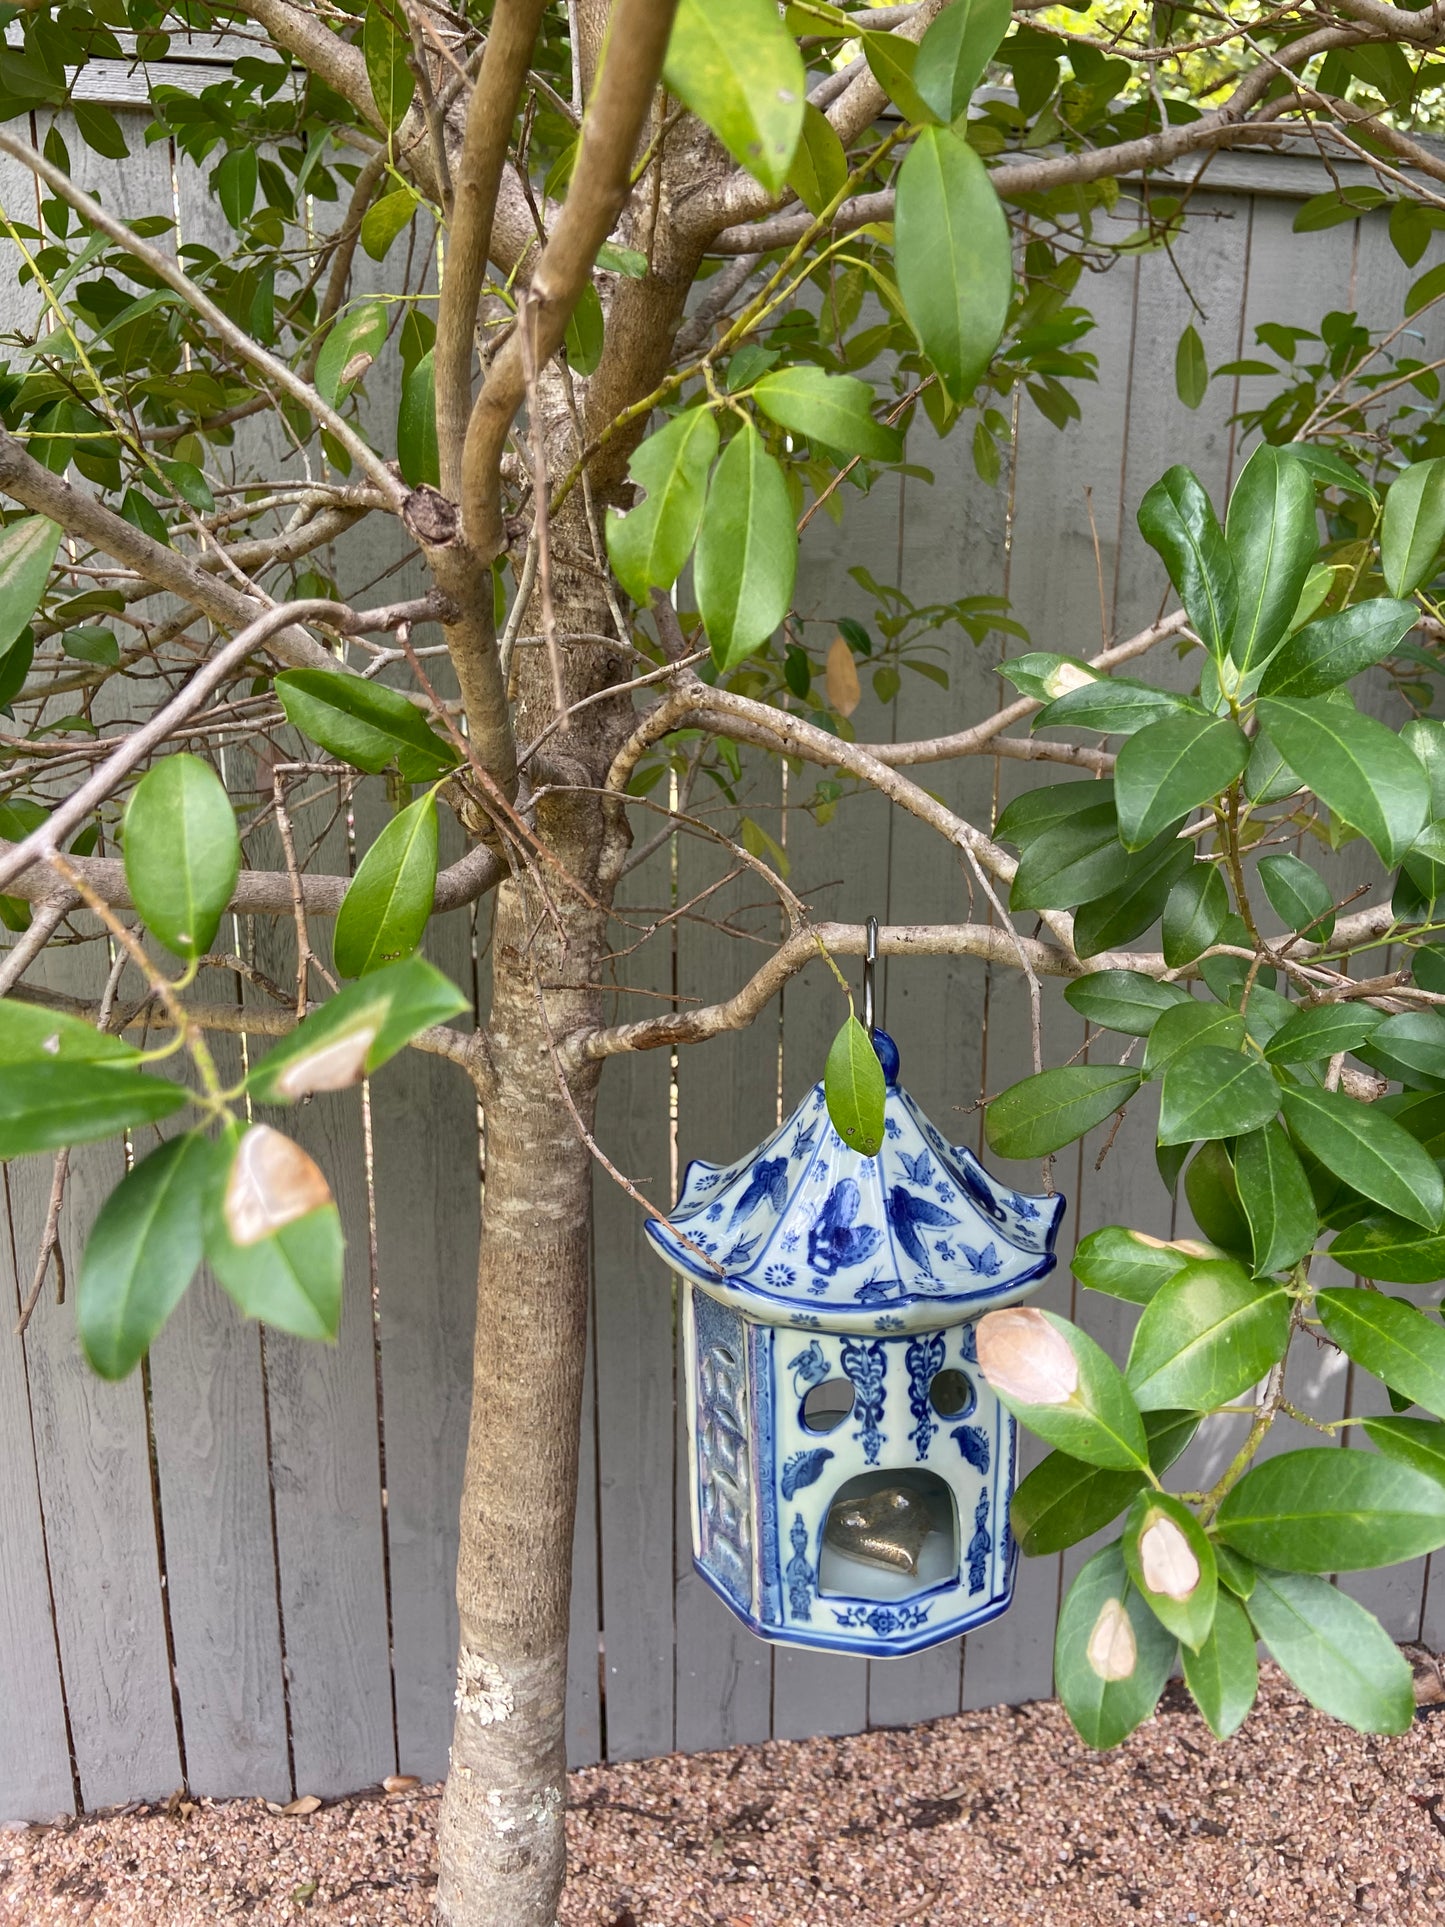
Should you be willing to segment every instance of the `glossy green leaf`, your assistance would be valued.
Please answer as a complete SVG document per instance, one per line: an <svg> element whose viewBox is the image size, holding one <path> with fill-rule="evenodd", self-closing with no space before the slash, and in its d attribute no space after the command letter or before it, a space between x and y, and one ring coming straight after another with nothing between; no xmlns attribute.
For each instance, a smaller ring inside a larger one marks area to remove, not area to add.
<svg viewBox="0 0 1445 1927"><path fill-rule="evenodd" d="M933 21L921 41L912 74L914 88L939 120L949 124L961 116L1012 21L1010 0L954 0Z"/></svg>
<svg viewBox="0 0 1445 1927"><path fill-rule="evenodd" d="M1317 1292L1316 1309L1326 1332L1347 1356L1383 1381L1391 1389L1439 1417L1445 1417L1445 1324L1414 1306L1381 1293L1354 1287L1338 1287Z"/></svg>
<svg viewBox="0 0 1445 1927"><path fill-rule="evenodd" d="M1164 1145L1232 1136L1260 1127L1275 1114L1280 1102L1280 1090L1266 1066L1240 1051L1202 1045L1183 1053L1164 1070L1157 1140Z"/></svg>
<svg viewBox="0 0 1445 1927"><path fill-rule="evenodd" d="M1240 1554L1220 1542L1215 1543L1216 1564L1220 1583L1241 1601L1247 1601L1253 1592L1256 1581L1256 1568Z"/></svg>
<svg viewBox="0 0 1445 1927"><path fill-rule="evenodd" d="M1114 1520L1146 1482L1143 1471L1109 1471L1058 1451L1052 1452L1018 1485L1011 1504L1010 1521L1016 1539L1027 1556L1042 1556L1078 1543ZM1160 1475L1179 1457L1197 1431L1198 1421L1195 1414L1161 1412L1148 1414L1144 1420L1151 1466Z"/></svg>
<svg viewBox="0 0 1445 1927"><path fill-rule="evenodd" d="M1133 1585L1163 1626L1188 1649L1198 1649L1208 1637L1215 1615L1217 1579L1213 1548L1192 1510L1171 1494L1148 1490L1140 1492L1131 1506L1122 1535L1123 1562Z"/></svg>
<svg viewBox="0 0 1445 1927"><path fill-rule="evenodd" d="M1138 525L1146 541L1160 554L1192 624L1212 657L1219 662L1226 656L1239 609L1233 559L1207 493L1191 469L1177 464L1146 492L1138 511Z"/></svg>
<svg viewBox="0 0 1445 1927"><path fill-rule="evenodd" d="M116 117L110 109L98 103L71 100L69 109L87 146L105 158L115 160L129 160L129 151L124 134Z"/></svg>
<svg viewBox="0 0 1445 1927"><path fill-rule="evenodd" d="M1339 1234L1330 1249L1330 1257L1343 1268L1381 1283L1426 1284L1445 1279L1445 1232L1426 1228L1389 1213L1375 1212L1358 1219Z"/></svg>
<svg viewBox="0 0 1445 1927"><path fill-rule="evenodd" d="M785 185L802 129L806 82L798 47L768 0L679 0L664 66L665 85L714 132L735 160L776 196Z"/></svg>
<svg viewBox="0 0 1445 1927"><path fill-rule="evenodd" d="M1117 887L1083 905L1075 919L1075 951L1082 961L1127 943L1143 933L1161 915L1172 888L1194 859L1191 845L1175 836L1171 827L1140 852L1122 854L1115 873L1122 879Z"/></svg>
<svg viewBox="0 0 1445 1927"><path fill-rule="evenodd" d="M1215 1528L1224 1541L1257 1563L1291 1572L1318 1573L1372 1569L1402 1561L1445 1545L1445 1506L1438 1481L1408 1465L1376 1453L1330 1445L1291 1451L1260 1461L1228 1492L1215 1515Z"/></svg>
<svg viewBox="0 0 1445 1927"><path fill-rule="evenodd" d="M1325 699L1268 699L1259 702L1260 720L1288 764L1331 811L1365 835L1388 868L1398 864L1425 824L1430 802L1429 784L1418 760L1389 728L1341 704Z"/></svg>
<svg viewBox="0 0 1445 1927"><path fill-rule="evenodd" d="M1257 1382L1283 1354L1288 1340L1292 1300L1283 1288L1253 1281L1242 1266L1227 1259L1208 1259L1187 1266L1160 1288L1139 1318L1125 1375L1141 1411L1177 1408L1204 1411L1229 1402Z"/></svg>
<svg viewBox="0 0 1445 1927"><path fill-rule="evenodd" d="M418 956L375 970L316 1009L260 1059L246 1079L245 1090L258 1103L295 1102L318 1091L342 1088L376 1071L421 1031L469 1008L467 998L446 977Z"/></svg>
<svg viewBox="0 0 1445 1927"><path fill-rule="evenodd" d="M1191 1001L1188 990L1179 985L1160 982L1140 972L1120 968L1089 973L1070 982L1063 993L1070 1006L1092 1024L1136 1036L1147 1036L1160 1014L1175 1006Z"/></svg>
<svg viewBox="0 0 1445 1927"><path fill-rule="evenodd" d="M1075 1275L1086 1287L1140 1305L1148 1304L1161 1287L1187 1264L1204 1255L1206 1248L1167 1242L1123 1226L1105 1226L1083 1237L1076 1247L1070 1264Z"/></svg>
<svg viewBox="0 0 1445 1927"><path fill-rule="evenodd" d="M924 127L908 151L898 174L895 216L895 262L899 293L923 348L954 403L965 404L993 357L1005 327L1014 280L1008 223L982 160L968 142L946 128Z"/></svg>
<svg viewBox="0 0 1445 1927"><path fill-rule="evenodd" d="M1154 722L1190 715L1203 717L1206 713L1189 698L1121 677L1098 676L1054 698L1032 721L1033 731L1063 726L1090 729L1106 734L1131 735Z"/></svg>
<svg viewBox="0 0 1445 1927"><path fill-rule="evenodd" d="M1245 794L1253 804L1278 801L1299 791L1303 787L1299 778L1286 762L1266 731L1259 729L1255 735L1243 782Z"/></svg>
<svg viewBox="0 0 1445 1927"><path fill-rule="evenodd" d="M1228 891L1221 868L1215 864L1197 860L1172 888L1166 901L1162 923L1162 944L1166 965L1172 969L1193 961L1215 941L1229 911Z"/></svg>
<svg viewBox="0 0 1445 1927"><path fill-rule="evenodd" d="M192 1280L203 1256L203 1218L214 1146L197 1131L166 1142L137 1163L106 1200L93 1225L83 1254L77 1288L77 1323L82 1346L93 1369L106 1379L124 1379L147 1351Z"/></svg>
<svg viewBox="0 0 1445 1927"><path fill-rule="evenodd" d="M148 930L173 952L187 960L204 954L211 945L235 887L240 865L240 847L235 817L224 786L208 764L188 753L177 753L156 762L132 792L124 816L124 862L131 897Z"/></svg>
<svg viewBox="0 0 1445 1927"><path fill-rule="evenodd" d="M335 1341L339 1329L345 1244L336 1203L324 1200L293 1216L294 1204L281 1201L275 1215L282 1221L264 1234L238 1242L226 1208L237 1161L264 1126L245 1134L235 1127L217 1148L205 1208L205 1256L216 1277L244 1315L301 1338ZM325 1181L299 1147L274 1132L269 1134L312 1170L318 1195L330 1200Z"/></svg>
<svg viewBox="0 0 1445 1927"><path fill-rule="evenodd" d="M1243 1605L1231 1593L1221 1590L1217 1594L1213 1622L1208 1636L1196 1652L1185 1646L1182 1657L1185 1682L1202 1716L1217 1739L1227 1740L1239 1729L1254 1704L1259 1683L1255 1636Z"/></svg>
<svg viewBox="0 0 1445 1927"><path fill-rule="evenodd" d="M1413 899L1405 901L1397 913L1402 921L1434 921L1433 917L1425 915L1435 903L1445 895L1445 821L1428 823L1403 857L1404 877L1417 893ZM1403 880L1397 882L1396 897L1401 897L1405 886Z"/></svg>
<svg viewBox="0 0 1445 1927"><path fill-rule="evenodd" d="M1233 1164L1240 1201L1251 1230L1256 1274L1270 1274L1294 1265L1313 1247L1317 1233L1317 1211L1305 1172L1283 1128L1273 1119L1257 1130L1240 1136L1235 1143Z"/></svg>
<svg viewBox="0 0 1445 1927"><path fill-rule="evenodd" d="M0 528L0 658L6 654L25 630L39 606L59 544L61 532L59 525L39 516L24 516Z"/></svg>
<svg viewBox="0 0 1445 1927"><path fill-rule="evenodd" d="M1300 934L1312 942L1325 943L1332 934L1335 922L1332 893L1318 872L1299 858L1288 854L1277 854L1261 858L1257 869L1268 901L1289 930Z"/></svg>
<svg viewBox="0 0 1445 1927"><path fill-rule="evenodd" d="M455 747L432 728L421 711L400 690L341 671L303 669L285 671L275 677L275 690L289 721L322 748L355 768L374 774L394 766L407 781L430 781L459 761Z"/></svg>
<svg viewBox="0 0 1445 1927"><path fill-rule="evenodd" d="M1376 1618L1347 1594L1317 1577L1261 1570L1247 1607L1252 1624L1272 1656L1312 1705L1363 1732L1404 1733L1415 1717L1410 1667Z"/></svg>
<svg viewBox="0 0 1445 1927"><path fill-rule="evenodd" d="M334 927L335 966L343 976L358 978L416 950L432 912L437 870L438 830L435 797L429 792L403 810L386 826L361 861L345 895Z"/></svg>
<svg viewBox="0 0 1445 1927"><path fill-rule="evenodd" d="M633 600L646 607L652 587L671 588L691 552L703 514L708 473L717 454L720 436L714 416L707 409L690 409L639 444L629 463L629 478L647 493L626 515L609 508L606 521L606 545L615 574Z"/></svg>
<svg viewBox="0 0 1445 1927"><path fill-rule="evenodd" d="M1411 1222L1434 1229L1445 1215L1445 1186L1435 1163L1403 1127L1373 1107L1358 1102L1338 1092L1305 1086L1283 1093L1284 1114L1292 1135L1328 1170L1360 1194Z"/></svg>
<svg viewBox="0 0 1445 1927"><path fill-rule="evenodd" d="M830 1120L844 1143L872 1158L882 1147L884 1132L886 1083L882 1065L865 1028L851 1014L836 1035L825 1063L824 1090Z"/></svg>
<svg viewBox="0 0 1445 1927"><path fill-rule="evenodd" d="M1239 1013L1214 1003L1189 998L1162 1015L1151 1031L1144 1059L1146 1076L1161 1075L1177 1057L1191 1050L1206 1046L1238 1053L1244 1042L1245 1026Z"/></svg>
<svg viewBox="0 0 1445 1927"><path fill-rule="evenodd" d="M1240 610L1230 641L1230 654L1243 675L1258 669L1286 635L1319 546L1314 482L1309 470L1294 457L1263 441L1248 459L1231 494L1225 525L1226 540L1234 566Z"/></svg>
<svg viewBox="0 0 1445 1927"><path fill-rule="evenodd" d="M798 545L792 506L783 472L750 422L744 424L723 453L711 481L696 546L694 581L699 608L717 667L725 672L745 659L774 633L787 611L793 594Z"/></svg>
<svg viewBox="0 0 1445 1927"><path fill-rule="evenodd" d="M364 376L386 341L389 309L384 302L372 301L360 305L340 315L327 334L317 359L314 384L323 399L333 406Z"/></svg>
<svg viewBox="0 0 1445 1927"><path fill-rule="evenodd" d="M1373 1068L1416 1088L1445 1089L1445 1018L1435 1009L1402 1012L1379 1023L1357 1054Z"/></svg>
<svg viewBox="0 0 1445 1927"><path fill-rule="evenodd" d="M1056 1687L1069 1717L1087 1745L1104 1750L1116 1745L1153 1713L1174 1661L1178 1644L1153 1615L1128 1578L1117 1542L1095 1554L1077 1575L1061 1606L1056 1634L1054 1664Z"/></svg>
<svg viewBox="0 0 1445 1927"><path fill-rule="evenodd" d="M230 149L212 173L211 184L220 202L222 210L231 227L240 233L253 211L259 180L259 160L254 147L244 146Z"/></svg>
<svg viewBox="0 0 1445 1927"><path fill-rule="evenodd" d="M172 1081L144 1075L119 1065L66 1060L9 1064L0 1080L0 1160L91 1142L168 1117L188 1101L187 1090Z"/></svg>
<svg viewBox="0 0 1445 1927"><path fill-rule="evenodd" d="M1383 1455L1408 1465L1445 1486L1445 1424L1439 1421L1391 1415L1364 1419L1363 1430Z"/></svg>
<svg viewBox="0 0 1445 1927"><path fill-rule="evenodd" d="M363 21L362 42L367 73L373 97L384 125L390 133L399 127L411 103L415 90L415 78L410 66L411 42L400 0L367 0Z"/></svg>
<svg viewBox="0 0 1445 1927"><path fill-rule="evenodd" d="M1429 780L1431 795L1431 818L1433 822L1445 817L1445 722L1434 718L1412 717L1400 730L1401 740L1417 757Z"/></svg>
<svg viewBox="0 0 1445 1927"><path fill-rule="evenodd" d="M769 372L754 386L754 398L761 411L784 428L846 455L860 455L888 463L902 458L902 437L874 419L871 412L875 392L867 382L848 375L830 375L812 364L798 363Z"/></svg>
<svg viewBox="0 0 1445 1927"><path fill-rule="evenodd" d="M564 343L568 364L576 374L586 376L594 372L600 363L604 346L605 320L600 297L595 286L589 281L584 286L568 320L565 332Z"/></svg>
<svg viewBox="0 0 1445 1927"><path fill-rule="evenodd" d="M1380 537L1382 573L1392 596L1406 597L1430 578L1445 537L1445 458L1437 457L1412 464L1399 475L1387 490Z"/></svg>
<svg viewBox="0 0 1445 1927"><path fill-rule="evenodd" d="M1022 1314L1005 1310L986 1314L977 1331L980 1371L1004 1406L1041 1439L1072 1457L1111 1470L1142 1470L1148 1466L1148 1441L1142 1418L1117 1366L1091 1337L1065 1318L1032 1307ZM1019 1335L1019 1319L1027 1317L1028 1327ZM1057 1396L1036 1396L1046 1388Z"/></svg>
<svg viewBox="0 0 1445 1927"><path fill-rule="evenodd" d="M1284 643L1265 669L1259 685L1262 695L1308 699L1340 686L1393 653L1419 618L1413 602L1378 598L1362 602L1300 628Z"/></svg>
<svg viewBox="0 0 1445 1927"><path fill-rule="evenodd" d="M1185 406L1197 411L1203 401L1208 390L1209 376L1208 362L1203 342L1192 321L1183 330L1176 348L1175 365L1176 392Z"/></svg>
<svg viewBox="0 0 1445 1927"><path fill-rule="evenodd" d="M23 1063L134 1061L140 1052L117 1035L100 1031L86 1021L9 997L0 999L0 1067Z"/></svg>
<svg viewBox="0 0 1445 1927"><path fill-rule="evenodd" d="M859 37L867 65L886 95L908 122L921 126L931 124L936 118L933 110L923 98L913 80L918 57L918 45L904 36L889 32L865 31Z"/></svg>
<svg viewBox="0 0 1445 1927"><path fill-rule="evenodd" d="M436 488L439 484L439 459L436 422L434 352L430 349L413 364L404 377L397 423L397 457L404 481L413 488L426 484Z"/></svg>
<svg viewBox="0 0 1445 1927"><path fill-rule="evenodd" d="M1321 1005L1299 1010L1264 1045L1265 1057L1282 1064L1297 1064L1317 1062L1354 1049L1366 1040L1383 1019L1381 1013L1362 1005L1342 1004Z"/></svg>
<svg viewBox="0 0 1445 1927"><path fill-rule="evenodd" d="M1000 1094L987 1108L985 1126L989 1147L999 1155L1017 1159L1041 1157L1061 1148L1109 1117L1131 1097L1141 1081L1140 1071L1108 1065L1074 1065L1054 1068L1022 1080Z"/></svg>
<svg viewBox="0 0 1445 1927"><path fill-rule="evenodd" d="M1108 799L1080 809L1072 818L1048 824L1029 837L1011 886L1010 907L1017 910L1074 907L1112 892L1127 858L1118 841L1113 801Z"/></svg>
<svg viewBox="0 0 1445 1927"><path fill-rule="evenodd" d="M839 138L824 114L810 102L805 105L801 135L788 176L788 184L812 214L819 215L846 185L848 170L847 158Z"/></svg>
<svg viewBox="0 0 1445 1927"><path fill-rule="evenodd" d="M418 198L408 187L387 193L368 208L361 223L360 236L364 250L373 260L382 261L403 230L407 227L420 205Z"/></svg>
<svg viewBox="0 0 1445 1927"><path fill-rule="evenodd" d="M999 818L995 833L1000 839L1024 850L1041 836L1084 813L1097 810L1111 811L1113 806L1113 781L1090 781L1040 785L1024 791L1006 806Z"/></svg>
<svg viewBox="0 0 1445 1927"><path fill-rule="evenodd" d="M1203 1142L1189 1162L1184 1181L1185 1198L1199 1228L1219 1251L1247 1263L1252 1260L1252 1238L1238 1193L1233 1164L1225 1143L1217 1139ZM1190 1147L1183 1146L1180 1155L1187 1153Z"/></svg>

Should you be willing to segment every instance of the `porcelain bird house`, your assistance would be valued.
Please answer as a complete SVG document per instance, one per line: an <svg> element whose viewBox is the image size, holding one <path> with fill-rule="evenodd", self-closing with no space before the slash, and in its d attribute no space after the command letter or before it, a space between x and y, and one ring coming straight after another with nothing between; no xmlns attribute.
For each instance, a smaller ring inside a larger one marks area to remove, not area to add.
<svg viewBox="0 0 1445 1927"><path fill-rule="evenodd" d="M831 1125L819 1082L789 1120L751 1155L728 1167L690 1162L675 1210L645 1228L660 1253L685 1282L685 1354L694 1562L702 1576L753 1631L769 1641L875 1657L908 1654L957 1636L1003 1613L1011 1601L1016 1557L1007 1519L1015 1472L1015 1424L977 1371L974 1321L986 1311L1025 1298L1052 1269L1063 1198L1023 1195L994 1183L968 1148L951 1146L897 1082L898 1052L884 1031L872 1033L887 1082L883 1148L871 1158L845 1144Z"/></svg>

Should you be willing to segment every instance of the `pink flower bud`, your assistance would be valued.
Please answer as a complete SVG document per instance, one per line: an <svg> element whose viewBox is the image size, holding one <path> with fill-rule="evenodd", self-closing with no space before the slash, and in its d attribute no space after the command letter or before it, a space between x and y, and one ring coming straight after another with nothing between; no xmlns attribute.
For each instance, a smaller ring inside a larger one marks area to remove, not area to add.
<svg viewBox="0 0 1445 1927"><path fill-rule="evenodd" d="M1086 1647L1087 1662L1097 1677L1106 1682L1116 1682L1130 1678L1137 1664L1137 1643L1128 1613L1120 1599L1115 1597L1107 1600L1098 1615Z"/></svg>
<svg viewBox="0 0 1445 1927"><path fill-rule="evenodd" d="M986 1313L977 1326L978 1361L985 1378L995 1390L1027 1405L1056 1405L1066 1403L1076 1392L1079 1379L1078 1362L1065 1336L1035 1307L1015 1307Z"/></svg>
<svg viewBox="0 0 1445 1927"><path fill-rule="evenodd" d="M364 1072L366 1056L377 1034L378 1025L371 1022L325 1042L315 1049L289 1062L276 1080L276 1088L281 1095L294 1100L319 1092L343 1089L359 1081Z"/></svg>
<svg viewBox="0 0 1445 1927"><path fill-rule="evenodd" d="M1166 1514L1154 1514L1139 1538L1140 1567L1145 1585L1151 1591L1177 1601L1188 1600L1199 1583L1200 1567L1195 1553L1177 1522Z"/></svg>
<svg viewBox="0 0 1445 1927"><path fill-rule="evenodd" d="M332 1201L326 1178L312 1158L295 1142L267 1125L256 1125L246 1132L239 1145L226 1188L222 1212L229 1235L237 1246L253 1245L297 1219Z"/></svg>

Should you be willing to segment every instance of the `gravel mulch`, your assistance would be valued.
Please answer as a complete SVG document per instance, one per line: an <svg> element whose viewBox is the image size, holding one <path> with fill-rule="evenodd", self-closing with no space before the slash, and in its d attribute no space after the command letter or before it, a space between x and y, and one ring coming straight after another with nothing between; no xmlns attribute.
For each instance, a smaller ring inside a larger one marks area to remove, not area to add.
<svg viewBox="0 0 1445 1927"><path fill-rule="evenodd" d="M1437 1927L1445 1920L1445 1710L1432 1711L1401 1739L1363 1738L1314 1713L1268 1668L1260 1707L1230 1745L1216 1744L1175 1686L1155 1718L1112 1755L1091 1755L1077 1742L1057 1704L991 1709L915 1728L588 1769L571 1776L569 1826L572 1866L560 1927L1012 1927L1113 1927L1113 1923L1238 1923L1240 1927L1329 1927L1348 1922ZM91 1927L207 1927L219 1920L343 1927L402 1927L431 1921L437 1788L370 1793L289 1817L257 1801L194 1802L0 1834L0 1921L26 1927L82 1922Z"/></svg>

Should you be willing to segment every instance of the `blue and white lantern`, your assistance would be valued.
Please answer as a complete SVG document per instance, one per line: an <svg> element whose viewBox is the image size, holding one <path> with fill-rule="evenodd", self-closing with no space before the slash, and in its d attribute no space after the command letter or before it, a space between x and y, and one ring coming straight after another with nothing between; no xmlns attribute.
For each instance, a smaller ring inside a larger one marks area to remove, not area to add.
<svg viewBox="0 0 1445 1927"><path fill-rule="evenodd" d="M968 1148L950 1145L897 1082L898 1051L884 1031L872 1032L887 1082L884 1144L872 1158L848 1146L832 1127L820 1082L786 1123L746 1159L727 1167L692 1161L672 1215L645 1227L658 1251L685 1282L685 1350L694 1560L698 1571L755 1634L780 1643L882 1658L915 1652L967 1632L1008 1609L1017 1559L1007 1520L1015 1476L1016 1425L977 1371L974 1322L986 1311L1024 1299L1052 1269L1063 1198L1025 1195L995 1184Z"/></svg>

